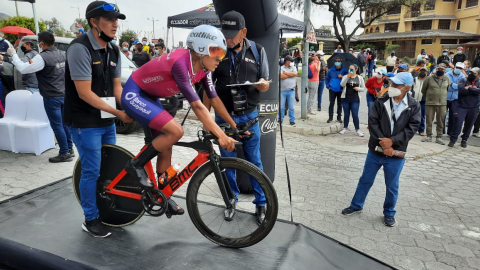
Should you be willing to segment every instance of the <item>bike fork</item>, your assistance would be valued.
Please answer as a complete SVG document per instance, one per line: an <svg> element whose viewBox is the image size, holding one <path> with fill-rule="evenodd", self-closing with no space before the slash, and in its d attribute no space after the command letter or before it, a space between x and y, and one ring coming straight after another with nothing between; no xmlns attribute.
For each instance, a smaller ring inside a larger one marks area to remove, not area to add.
<svg viewBox="0 0 480 270"><path fill-rule="evenodd" d="M234 203L235 203L235 196L231 188L226 175L225 169L221 169L220 166L220 157L218 156L210 156L210 160L212 161L213 171L216 179L225 204L226 208L232 208Z"/></svg>

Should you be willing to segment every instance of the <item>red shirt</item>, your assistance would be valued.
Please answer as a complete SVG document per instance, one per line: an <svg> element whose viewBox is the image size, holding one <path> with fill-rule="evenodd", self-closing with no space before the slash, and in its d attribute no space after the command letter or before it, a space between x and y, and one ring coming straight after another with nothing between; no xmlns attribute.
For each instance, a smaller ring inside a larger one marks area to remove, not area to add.
<svg viewBox="0 0 480 270"><path fill-rule="evenodd" d="M372 95L376 96L378 90L378 93L381 89L383 85L383 78L379 84L377 81L377 77L375 76L368 79L365 85L367 87L368 93L372 94Z"/></svg>

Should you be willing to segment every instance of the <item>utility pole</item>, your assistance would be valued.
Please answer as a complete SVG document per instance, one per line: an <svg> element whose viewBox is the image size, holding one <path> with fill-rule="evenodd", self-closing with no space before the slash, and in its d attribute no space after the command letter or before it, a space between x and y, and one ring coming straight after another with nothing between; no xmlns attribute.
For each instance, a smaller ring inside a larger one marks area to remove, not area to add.
<svg viewBox="0 0 480 270"><path fill-rule="evenodd" d="M79 6L71 6L71 8L77 8L79 15L79 19L81 19L80 11Z"/></svg>
<svg viewBox="0 0 480 270"><path fill-rule="evenodd" d="M307 86L308 66L308 58L309 45L306 38L307 35L310 31L310 20L309 22L311 2L310 0L304 0L304 25L305 23L303 34L303 49L302 69L301 90L301 119L307 119L307 95L306 90Z"/></svg>
<svg viewBox="0 0 480 270"><path fill-rule="evenodd" d="M160 20L155 20L153 16L150 20L150 18L147 18L147 19L152 21L153 27L152 39L154 39L155 35L155 21L159 21Z"/></svg>
<svg viewBox="0 0 480 270"><path fill-rule="evenodd" d="M18 2L16 1L15 0L16 12L17 18L19 15L18 6Z"/></svg>

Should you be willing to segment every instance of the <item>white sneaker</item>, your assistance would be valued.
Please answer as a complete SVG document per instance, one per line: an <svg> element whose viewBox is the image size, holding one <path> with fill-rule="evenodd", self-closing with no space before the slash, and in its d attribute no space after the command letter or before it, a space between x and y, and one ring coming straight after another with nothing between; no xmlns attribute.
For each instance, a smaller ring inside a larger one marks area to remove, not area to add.
<svg viewBox="0 0 480 270"><path fill-rule="evenodd" d="M356 131L356 135L360 137L364 137L364 133L362 131L358 130Z"/></svg>
<svg viewBox="0 0 480 270"><path fill-rule="evenodd" d="M349 129L345 128L343 129L338 133L341 134L342 134L342 135L346 133L348 130Z"/></svg>
<svg viewBox="0 0 480 270"><path fill-rule="evenodd" d="M476 132L478 133L473 133L471 134L475 137L480 137L480 132Z"/></svg>

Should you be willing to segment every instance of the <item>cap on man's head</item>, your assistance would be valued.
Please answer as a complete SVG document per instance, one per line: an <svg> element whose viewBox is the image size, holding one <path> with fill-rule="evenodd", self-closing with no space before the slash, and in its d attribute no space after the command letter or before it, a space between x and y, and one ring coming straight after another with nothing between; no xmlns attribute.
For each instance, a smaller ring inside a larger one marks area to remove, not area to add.
<svg viewBox="0 0 480 270"><path fill-rule="evenodd" d="M243 15L236 11L231 11L224 14L221 19L221 30L225 37L226 38L231 39L235 37L241 29L246 28L245 24L245 20L243 16Z"/></svg>
<svg viewBox="0 0 480 270"><path fill-rule="evenodd" d="M393 50L392 49L391 53L395 54L395 51Z"/></svg>
<svg viewBox="0 0 480 270"><path fill-rule="evenodd" d="M428 72L428 69L425 67L421 67L419 70L419 71L424 70Z"/></svg>
<svg viewBox="0 0 480 270"><path fill-rule="evenodd" d="M443 52L449 52L449 50L447 49L443 49Z"/></svg>
<svg viewBox="0 0 480 270"><path fill-rule="evenodd" d="M447 66L445 65L447 64L441 63L437 66L437 69L441 68L442 69L446 69Z"/></svg>
<svg viewBox="0 0 480 270"><path fill-rule="evenodd" d="M106 3L108 2L100 1L95 1L90 3L87 7L86 11L86 15L85 15L87 19L96 17L113 18L117 18L123 20L127 19L126 18L125 14L120 13L118 7L115 6L117 5ZM109 11L107 11L105 6L101 7L103 5L114 5L116 9Z"/></svg>
<svg viewBox="0 0 480 270"><path fill-rule="evenodd" d="M294 60L294 58L292 56L288 55L283 59L286 61L288 61L293 62Z"/></svg>
<svg viewBox="0 0 480 270"><path fill-rule="evenodd" d="M480 68L476 67L475 67L471 69L470 72L478 75L479 73L480 75Z"/></svg>
<svg viewBox="0 0 480 270"><path fill-rule="evenodd" d="M455 68L465 69L465 64L461 62L458 62L455 64Z"/></svg>
<svg viewBox="0 0 480 270"><path fill-rule="evenodd" d="M309 51L308 56L309 54L309 57L315 56L315 51Z"/></svg>
<svg viewBox="0 0 480 270"><path fill-rule="evenodd" d="M397 67L399 68L403 68L401 69L407 70L407 65L405 64L401 64Z"/></svg>
<svg viewBox="0 0 480 270"><path fill-rule="evenodd" d="M389 78L387 79L398 85L405 85L412 86L413 84L413 76L408 72L403 72L395 75L395 77Z"/></svg>
<svg viewBox="0 0 480 270"><path fill-rule="evenodd" d="M326 54L321 50L318 50L316 53L316 55L319 55L322 56Z"/></svg>
<svg viewBox="0 0 480 270"><path fill-rule="evenodd" d="M459 50L463 50L464 48L460 46L456 49Z"/></svg>

